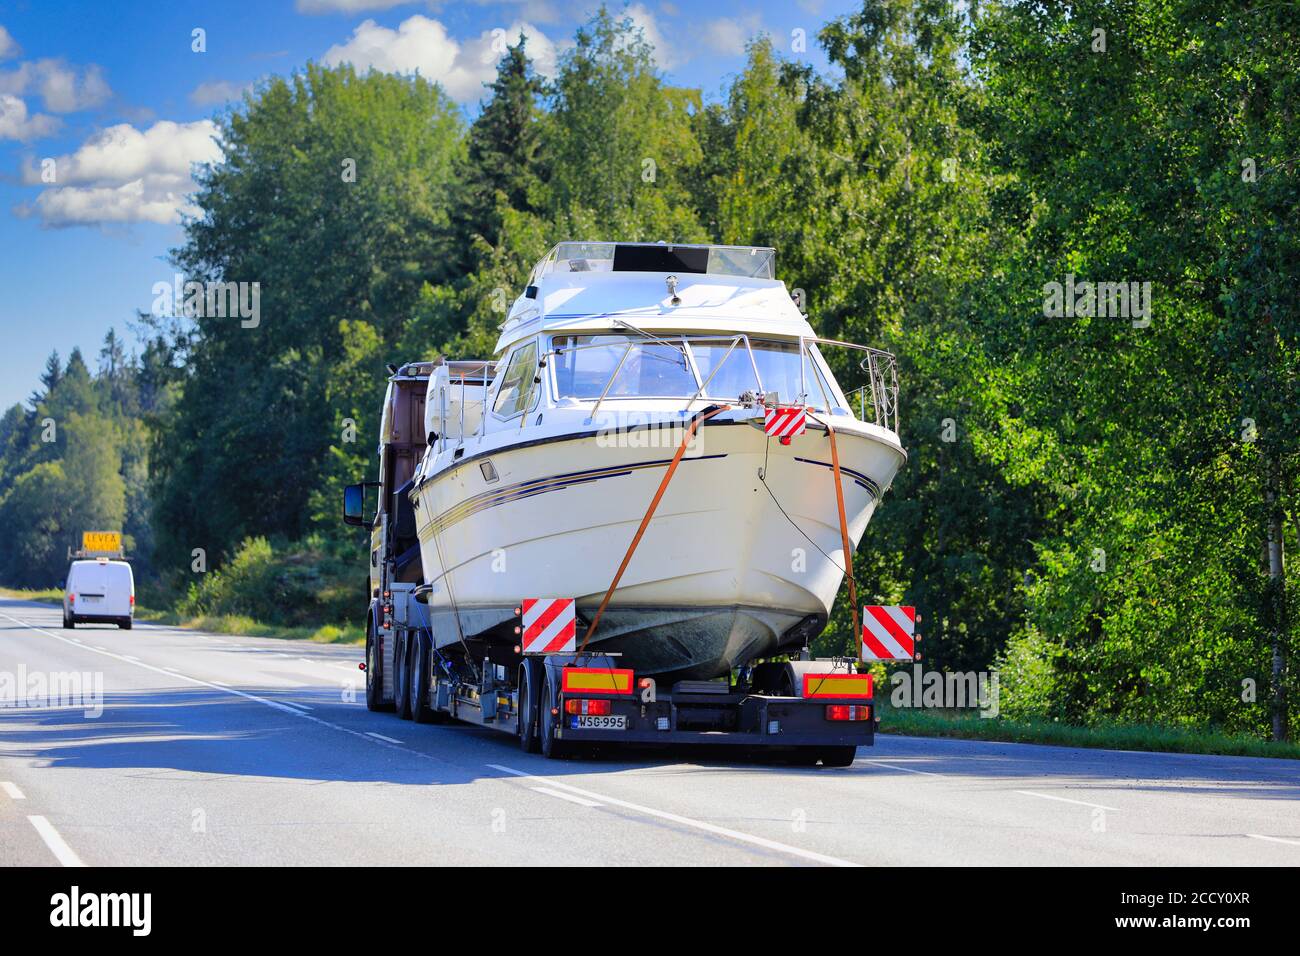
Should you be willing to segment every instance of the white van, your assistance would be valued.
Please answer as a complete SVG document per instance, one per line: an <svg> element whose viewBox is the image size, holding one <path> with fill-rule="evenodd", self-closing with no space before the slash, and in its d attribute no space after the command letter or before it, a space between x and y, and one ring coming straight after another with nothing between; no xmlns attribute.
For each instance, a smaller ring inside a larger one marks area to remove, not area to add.
<svg viewBox="0 0 1300 956"><path fill-rule="evenodd" d="M73 561L69 570L63 603L63 628L74 628L77 623L114 623L124 630L132 627L135 597L132 567L124 561L99 558Z"/></svg>

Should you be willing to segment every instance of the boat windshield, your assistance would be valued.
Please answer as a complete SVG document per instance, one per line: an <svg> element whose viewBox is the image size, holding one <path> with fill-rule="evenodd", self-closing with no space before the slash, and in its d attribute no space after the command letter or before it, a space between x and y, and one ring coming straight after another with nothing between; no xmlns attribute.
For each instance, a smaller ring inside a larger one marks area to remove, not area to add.
<svg viewBox="0 0 1300 956"><path fill-rule="evenodd" d="M674 397L693 394L698 386L680 341L635 339L621 334L593 336L558 337L553 344L557 352L554 361L558 396L582 399L598 399L604 394L610 397Z"/></svg>
<svg viewBox="0 0 1300 956"><path fill-rule="evenodd" d="M701 396L708 399L735 400L745 393L765 392L771 402L807 404L819 408L841 404L834 389L818 367L797 343L750 339L749 346L734 337L694 337L666 336L654 339L616 334L556 337L553 344L556 354L553 363L558 397L585 400L605 398L653 398Z"/></svg>

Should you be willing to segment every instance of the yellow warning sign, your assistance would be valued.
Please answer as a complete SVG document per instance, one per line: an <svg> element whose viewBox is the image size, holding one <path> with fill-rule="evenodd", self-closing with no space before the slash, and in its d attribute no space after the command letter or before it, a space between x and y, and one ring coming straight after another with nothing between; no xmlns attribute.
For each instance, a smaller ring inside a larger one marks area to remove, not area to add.
<svg viewBox="0 0 1300 956"><path fill-rule="evenodd" d="M88 531L83 533L83 551L91 552L119 553L121 549L121 532Z"/></svg>

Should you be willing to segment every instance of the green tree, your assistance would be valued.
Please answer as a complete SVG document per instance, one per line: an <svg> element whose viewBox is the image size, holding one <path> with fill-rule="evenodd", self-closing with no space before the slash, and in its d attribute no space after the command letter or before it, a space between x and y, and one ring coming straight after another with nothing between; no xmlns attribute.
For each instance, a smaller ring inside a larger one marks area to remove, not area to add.
<svg viewBox="0 0 1300 956"><path fill-rule="evenodd" d="M980 125L1008 179L993 205L1009 228L1022 228L1027 241L1000 269L1001 315L983 328L985 345L1016 371L1019 411L987 438L1010 480L1048 484L1057 494L1053 533L1039 541L1040 565L1029 590L1029 627L1011 651L1017 662L1039 657L1050 694L1011 684L1011 696L1043 701L1057 716L1205 721L1282 736L1286 730L1284 655L1295 640L1285 616L1281 515L1295 504L1297 307L1294 301L1295 236L1284 224L1297 205L1295 103L1297 55L1295 11L1283 6L1148 0L1094 0L1065 7L988 4L978 20L971 56L988 94ZM1068 314L1050 314L1050 284L1068 280L1151 284L1146 316L1101 315L1085 294ZM1273 688L1253 701L1243 684ZM1260 561L1271 539L1274 561Z"/></svg>
<svg viewBox="0 0 1300 956"><path fill-rule="evenodd" d="M502 222L501 206L523 212L533 211L540 180L537 156L540 140L540 100L545 88L526 53L526 38L521 34L515 46L509 48L498 65L496 79L488 86L491 94L468 131L466 153L460 174L460 199L455 212L455 225L463 257L468 265L474 263L470 251L476 241L495 247L500 242Z"/></svg>
<svg viewBox="0 0 1300 956"><path fill-rule="evenodd" d="M223 121L223 162L200 173L197 201L204 214L186 224L186 243L174 253L178 265L192 278L260 284L260 324L211 315L197 317L184 344L185 373L178 396L161 425L151 462L158 542L168 564L188 566L191 548L203 546L214 559L251 534L303 535L312 516L307 503L345 416L328 401L331 370L344 350L344 320L369 324L389 348L397 340L423 285L450 280L456 265L448 211L455 163L463 147L457 110L438 87L420 78L372 72L359 78L349 66L328 70L312 64L288 79L274 78Z"/></svg>

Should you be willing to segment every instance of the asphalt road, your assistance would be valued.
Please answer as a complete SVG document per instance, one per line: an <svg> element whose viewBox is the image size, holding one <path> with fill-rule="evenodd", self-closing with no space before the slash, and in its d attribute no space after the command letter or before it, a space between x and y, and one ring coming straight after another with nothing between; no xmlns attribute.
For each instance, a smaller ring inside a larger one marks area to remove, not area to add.
<svg viewBox="0 0 1300 956"><path fill-rule="evenodd" d="M19 706L0 700L0 865L451 864L743 865L1300 865L1300 761L1156 754L882 736L847 769L795 768L665 752L557 762L522 753L508 736L462 725L417 725L365 710L360 649L211 634L140 624L130 632L94 625L63 632L57 607L0 599L0 699L9 682L82 674L91 706ZM95 680L102 680L102 713L95 704Z"/></svg>

